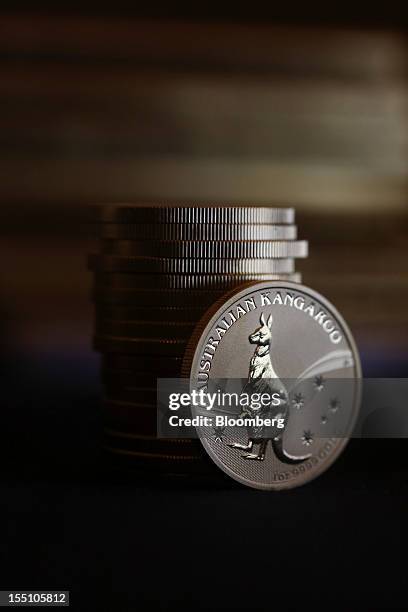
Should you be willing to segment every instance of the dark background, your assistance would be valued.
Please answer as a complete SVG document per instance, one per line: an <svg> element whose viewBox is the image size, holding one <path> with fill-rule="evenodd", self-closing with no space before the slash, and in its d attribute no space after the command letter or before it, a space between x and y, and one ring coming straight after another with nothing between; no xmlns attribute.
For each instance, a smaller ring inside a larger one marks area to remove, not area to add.
<svg viewBox="0 0 408 612"><path fill-rule="evenodd" d="M30 4L3 3L0 13L0 229L0 346L2 401L0 434L3 543L0 588L70 589L74 610L189 609L247 609L316 607L347 609L404 607L407 498L406 441L354 440L329 472L301 489L273 495L243 489L230 482L194 477L161 477L115 469L102 458L98 356L91 350L92 312L86 254L91 247L83 223L83 208L89 203L145 199L212 202L234 201L296 206L300 237L310 240L310 258L299 265L306 283L326 295L346 317L358 342L365 376L398 377L407 375L407 105L408 99L406 15L401 2L333 7L323 4L262 8L238 2L232 8L175 4L86 6L78 3L38 4L34 13Z"/></svg>

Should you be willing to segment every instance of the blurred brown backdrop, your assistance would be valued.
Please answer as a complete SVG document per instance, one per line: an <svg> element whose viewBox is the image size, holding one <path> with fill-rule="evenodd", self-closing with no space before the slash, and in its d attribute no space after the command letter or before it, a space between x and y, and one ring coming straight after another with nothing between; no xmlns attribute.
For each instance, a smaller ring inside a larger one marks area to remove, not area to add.
<svg viewBox="0 0 408 612"><path fill-rule="evenodd" d="M305 283L321 291L337 306L351 326L363 354L366 375L399 375L407 371L408 324L408 208L407 151L408 51L405 31L390 23L367 28L360 21L323 23L317 17L298 21L241 20L226 16L221 19L165 18L97 13L42 14L0 12L0 43L1 267L0 306L3 316L3 347L35 356L41 354L66 355L96 365L91 348L92 313L86 255L89 245L81 219L84 206L88 203L146 199L171 201L244 202L296 206L300 237L310 239L310 259L299 264Z"/></svg>
<svg viewBox="0 0 408 612"><path fill-rule="evenodd" d="M113 3L36 2L36 13L20 12L5 0L0 7L0 360L1 402L0 437L3 544L0 550L2 589L71 589L71 608L84 610L211 609L251 610L270 600L281 609L304 609L305 602L341 610L406 608L406 569L401 560L406 537L407 497L406 440L353 440L329 472L309 485L274 497L224 484L142 477L111 471L102 458L102 420L97 355L91 350L92 312L86 254L90 247L82 221L84 205L100 201L149 199L253 202L296 206L300 237L310 239L310 259L299 264L305 283L325 293L345 315L358 341L366 376L406 376L408 372L407 143L407 19L402 17L403 2L304 2L268 3L268 10L253 2L216 3L168 2L134 3L126 10ZM247 548L255 563L256 594L241 577ZM196 578L206 576L205 589Z"/></svg>

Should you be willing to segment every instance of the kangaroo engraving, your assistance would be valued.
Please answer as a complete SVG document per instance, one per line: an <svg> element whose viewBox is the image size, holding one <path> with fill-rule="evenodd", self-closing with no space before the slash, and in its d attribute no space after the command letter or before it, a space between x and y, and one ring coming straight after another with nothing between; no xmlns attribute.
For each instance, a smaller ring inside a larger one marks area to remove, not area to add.
<svg viewBox="0 0 408 612"><path fill-rule="evenodd" d="M288 394L286 389L272 365L271 351L272 334L271 330L273 318L271 313L266 321L263 312L260 317L260 326L249 337L249 342L256 345L254 354L250 361L248 379L243 391L250 395L254 393L279 393L281 399L280 405L275 408L276 413L272 415L272 405L256 411L251 407L245 408L241 416L253 417L257 414L263 418L268 417L283 418L284 426L279 434L273 438L265 437L266 432L264 426L254 426L248 427L248 441L246 445L236 442L228 444L232 448L248 451L242 458L249 460L264 461L268 441L271 440L271 444L277 458L284 463L293 464L299 463L309 458L310 454L298 457L293 456L284 449L282 436L286 428L289 416L288 401ZM252 452L255 444L258 446L258 452Z"/></svg>

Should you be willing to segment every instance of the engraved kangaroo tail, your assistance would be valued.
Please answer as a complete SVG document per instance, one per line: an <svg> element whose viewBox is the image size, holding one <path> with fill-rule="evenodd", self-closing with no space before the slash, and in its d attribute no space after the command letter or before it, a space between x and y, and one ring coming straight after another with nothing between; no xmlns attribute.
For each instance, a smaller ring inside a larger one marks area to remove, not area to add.
<svg viewBox="0 0 408 612"><path fill-rule="evenodd" d="M291 464L297 464L302 462L310 458L312 454L308 454L303 456L294 456L289 453L284 449L283 445L283 441L281 437L277 437L272 440L272 447L274 452L276 456L282 463Z"/></svg>

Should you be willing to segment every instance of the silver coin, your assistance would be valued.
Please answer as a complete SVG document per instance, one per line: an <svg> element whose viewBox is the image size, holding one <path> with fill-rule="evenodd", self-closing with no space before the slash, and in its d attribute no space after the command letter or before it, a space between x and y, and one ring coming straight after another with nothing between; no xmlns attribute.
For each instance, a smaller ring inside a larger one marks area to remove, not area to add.
<svg viewBox="0 0 408 612"><path fill-rule="evenodd" d="M206 309L201 306L199 307L193 306L189 307L175 307L171 308L150 306L146 307L137 306L133 307L119 306L108 306L99 303L95 305L95 313L97 319L131 320L148 321L153 324L158 321L162 322L165 321L170 323L177 322L184 322L196 324L204 313Z"/></svg>
<svg viewBox="0 0 408 612"><path fill-rule="evenodd" d="M301 282L301 275L298 273L283 274L217 275L159 275L151 276L147 274L143 275L135 275L125 278L123 276L110 274L97 274L94 276L95 282L94 286L96 290L107 290L111 289L119 291L132 292L141 289L163 289L178 290L201 289L220 289L237 286L251 280L255 281L278 280L276 279L289 280L295 282Z"/></svg>
<svg viewBox="0 0 408 612"><path fill-rule="evenodd" d="M277 282L251 284L229 294L218 302L199 323L187 347L182 371L194 389L208 388L212 381L243 379L250 392L265 385L279 388L282 396L286 397L286 407L278 409L284 413L284 430L271 440L263 439L244 428L239 429L239 438L235 427L226 427L222 435L210 436L202 428L198 429L203 446L215 463L226 473L239 482L251 487L268 490L291 488L305 483L319 475L333 463L346 444L359 410L361 369L358 353L350 331L339 313L327 300L312 289L285 282ZM346 398L342 404L332 395L333 386L329 382L339 383L348 381ZM326 437L327 417L334 423L340 416L342 420L342 435ZM287 380L292 386L283 394Z"/></svg>
<svg viewBox="0 0 408 612"><path fill-rule="evenodd" d="M140 434L133 431L122 431L116 428L105 427L103 432L107 435L117 439L126 439L130 441L140 442L140 443L144 442L147 453L160 448L166 448L172 451L176 449L202 451L198 445L196 440L180 439L169 439L165 440L157 438L157 435Z"/></svg>
<svg viewBox="0 0 408 612"><path fill-rule="evenodd" d="M156 290L152 289L133 291L119 290L98 290L92 290L91 297L98 306L107 307L105 306L138 307L152 306L157 307L182 307L197 306L197 302L205 309L225 294L225 289L213 290L203 289L187 290L168 290L160 289Z"/></svg>
<svg viewBox="0 0 408 612"><path fill-rule="evenodd" d="M127 321L96 318L95 329L97 335L104 335L120 337L147 337L151 339L163 340L167 338L172 339L174 338L187 340L190 336L194 328L195 324L191 322L147 321Z"/></svg>
<svg viewBox="0 0 408 612"><path fill-rule="evenodd" d="M116 385L109 382L104 384L105 390L105 395L106 399L111 400L136 402L144 404L145 403L154 405L157 400L157 387L151 388L136 386L132 386Z"/></svg>
<svg viewBox="0 0 408 612"><path fill-rule="evenodd" d="M166 356L179 357L183 355L187 342L187 338L183 340L175 337L171 338L161 339L151 338L147 335L143 337L131 337L115 336L107 334L95 335L93 345L95 350L104 352L113 353L134 354L165 357Z"/></svg>
<svg viewBox="0 0 408 612"><path fill-rule="evenodd" d="M102 355L102 366L108 370L116 371L119 370L125 370L133 372L145 372L150 375L154 374L157 378L166 376L177 377L180 373L182 362L182 358L178 357L168 357L153 355L147 355L143 356L139 355L130 355L122 354L108 353Z"/></svg>
<svg viewBox="0 0 408 612"><path fill-rule="evenodd" d="M140 435L155 435L157 431L157 421L156 398L150 403L139 401L130 401L119 399L113 399L103 398L103 406L105 421L105 425L127 432L130 430ZM197 440L184 440L189 444L197 445Z"/></svg>
<svg viewBox="0 0 408 612"><path fill-rule="evenodd" d="M236 224L293 224L295 216L294 208L279 208L252 206L251 207L231 206L226 207L222 206L199 207L195 206L169 206L139 205L125 203L121 204L94 206L89 207L89 220L105 223L147 223L182 224L186 223L197 224L207 223Z"/></svg>
<svg viewBox="0 0 408 612"><path fill-rule="evenodd" d="M243 259L239 260L227 259L212 259L207 260L197 259L193 260L174 258L175 259L152 257L128 257L92 254L88 258L88 265L91 270L107 272L123 272L129 274L234 274L258 274L291 273L295 271L294 258L272 259Z"/></svg>
<svg viewBox="0 0 408 612"><path fill-rule="evenodd" d="M206 240L210 241L243 240L295 240L297 236L297 229L296 225L253 224L249 225L205 224L142 224L96 224L93 228L93 235L106 239L137 240Z"/></svg>
<svg viewBox="0 0 408 612"><path fill-rule="evenodd" d="M159 439L154 435L140 435L139 433L124 431L114 428L108 427L104 429L104 433L112 439L116 443L115 445L133 446L132 450L135 449L145 450L149 454L153 452L177 452L200 451L200 447L197 447L197 441L193 440L179 439L166 439L168 440Z"/></svg>
<svg viewBox="0 0 408 612"><path fill-rule="evenodd" d="M104 418L106 424L115 424L116 427L122 427L125 429L136 427L139 434L154 434L157 430L157 421L155 403L147 404L140 402L130 402L119 400L109 400L104 397L103 406Z"/></svg>
<svg viewBox="0 0 408 612"><path fill-rule="evenodd" d="M274 280L274 277L290 280L293 274L219 274L170 274L157 275L143 274L136 274L96 271L93 277L95 281L95 286L104 289L118 289L153 288L180 289L197 288L209 286L214 282L221 285L224 283L232 283L241 284L250 280Z"/></svg>
<svg viewBox="0 0 408 612"><path fill-rule="evenodd" d="M105 443L104 449L110 452L123 454L129 456L141 459L150 463L153 461L161 461L165 469L171 461L171 470L174 471L174 462L180 462L182 465L188 462L190 467L192 462L198 462L202 457L202 450L199 445L197 447L197 440L161 440L154 436L154 431L141 435L132 431L121 432L117 424L114 420L104 429Z"/></svg>
<svg viewBox="0 0 408 612"><path fill-rule="evenodd" d="M106 385L110 385L113 387L154 387L156 392L157 378L161 377L160 372L159 374L153 373L140 372L129 370L114 370L103 367L101 370L101 376L102 382Z"/></svg>
<svg viewBox="0 0 408 612"><path fill-rule="evenodd" d="M102 254L126 256L152 256L166 258L206 259L210 258L221 259L228 259L303 258L308 256L308 241L233 241L221 242L199 241L150 241L102 240L101 245Z"/></svg>

